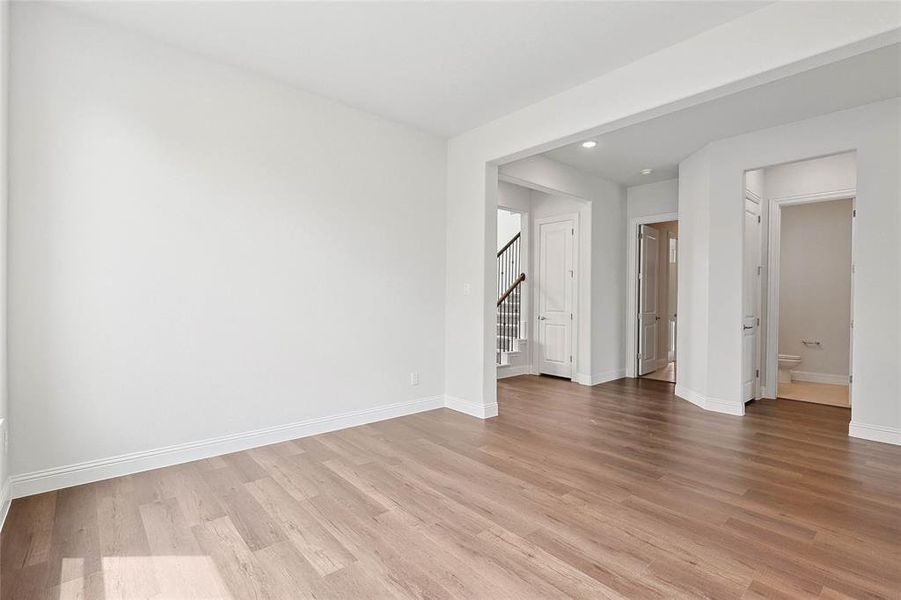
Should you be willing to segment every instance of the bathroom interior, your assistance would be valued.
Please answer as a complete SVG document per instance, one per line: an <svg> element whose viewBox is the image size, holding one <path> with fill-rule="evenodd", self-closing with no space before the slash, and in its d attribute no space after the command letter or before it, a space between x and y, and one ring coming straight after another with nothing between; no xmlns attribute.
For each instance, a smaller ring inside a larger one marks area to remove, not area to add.
<svg viewBox="0 0 901 600"><path fill-rule="evenodd" d="M761 339L760 343L762 396L850 408L853 265L852 250L854 203L856 188L856 154L848 153L774 166L747 173L748 188L760 194L762 218Z"/></svg>

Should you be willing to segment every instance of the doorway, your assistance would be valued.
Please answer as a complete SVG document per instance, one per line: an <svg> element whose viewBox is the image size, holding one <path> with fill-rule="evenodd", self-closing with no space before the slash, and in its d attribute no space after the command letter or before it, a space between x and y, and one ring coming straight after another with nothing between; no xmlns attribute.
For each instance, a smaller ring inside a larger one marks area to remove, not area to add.
<svg viewBox="0 0 901 600"><path fill-rule="evenodd" d="M672 383L676 382L678 247L678 220L663 221L637 224L637 238L635 284L637 304L635 329L636 351L635 374L639 377Z"/></svg>
<svg viewBox="0 0 901 600"><path fill-rule="evenodd" d="M786 399L848 408L851 404L853 384L852 341L853 258L856 185L856 154L852 152L769 167L747 173L746 181L757 187L762 200L759 205L764 215L760 249L759 314L762 324L757 349L745 348L744 355L754 351L760 374L760 397ZM749 280L754 274L745 270L745 296L751 287ZM755 254L748 249L746 228L745 259Z"/></svg>

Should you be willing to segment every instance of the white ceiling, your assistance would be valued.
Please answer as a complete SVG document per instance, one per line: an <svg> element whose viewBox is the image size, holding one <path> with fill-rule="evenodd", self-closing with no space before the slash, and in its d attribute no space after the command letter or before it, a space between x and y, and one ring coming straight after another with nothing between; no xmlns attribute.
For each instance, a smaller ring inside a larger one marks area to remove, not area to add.
<svg viewBox="0 0 901 600"><path fill-rule="evenodd" d="M599 143L594 149L585 149L576 144L547 152L545 156L627 186L669 179L677 176L679 162L711 141L796 121L901 95L901 45L895 44L822 67L628 127L594 138ZM646 177L639 173L644 168L653 168L654 172Z"/></svg>
<svg viewBox="0 0 901 600"><path fill-rule="evenodd" d="M365 110L442 135L454 135L565 90L763 6L762 2L277 2L261 1L227 2L191 1L88 2L66 2L65 6L92 17L111 22L228 63L250 68L291 84Z"/></svg>

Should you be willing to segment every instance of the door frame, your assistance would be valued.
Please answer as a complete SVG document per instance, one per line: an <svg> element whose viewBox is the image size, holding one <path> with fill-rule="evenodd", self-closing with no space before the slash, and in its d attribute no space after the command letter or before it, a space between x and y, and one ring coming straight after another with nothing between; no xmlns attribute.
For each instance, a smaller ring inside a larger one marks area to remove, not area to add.
<svg viewBox="0 0 901 600"><path fill-rule="evenodd" d="M637 363L638 331L638 263L639 226L679 220L679 212L669 212L630 218L627 227L627 275L628 279L627 292L626 331L626 377L637 377L638 367ZM677 253L680 248L677 244Z"/></svg>
<svg viewBox="0 0 901 600"><path fill-rule="evenodd" d="M529 358L531 373L536 376L541 374L538 368L539 361L537 354L540 346L538 312L539 300L538 296L541 284L540 277L540 270L537 266L540 262L540 229L542 224L547 224L568 221L572 223L573 235L573 277L571 278L573 306L570 338L571 370L569 379L575 382L577 378L577 369L579 333L579 304L580 282L579 257L580 245L580 224L579 213L567 213L559 215L537 218L533 220L534 230L532 254L533 274L533 284L531 288L530 306L533 307L530 321L530 329L533 333L533 343L529 343Z"/></svg>
<svg viewBox="0 0 901 600"><path fill-rule="evenodd" d="M851 262L852 266L851 285L851 313L849 383L849 405L853 394L853 350L854 334L853 321L855 246L854 230L856 207L856 188L851 188L810 194L796 195L767 199L769 212L768 225L766 234L768 251L766 284L767 292L766 332L767 336L763 359L766 366L764 397L777 397L779 300L781 227L782 207L843 200L852 200Z"/></svg>

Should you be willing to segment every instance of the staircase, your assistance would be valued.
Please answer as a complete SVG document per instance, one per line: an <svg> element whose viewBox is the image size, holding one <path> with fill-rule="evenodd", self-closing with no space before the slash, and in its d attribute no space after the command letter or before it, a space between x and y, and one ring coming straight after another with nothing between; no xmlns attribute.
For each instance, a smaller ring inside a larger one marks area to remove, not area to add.
<svg viewBox="0 0 901 600"><path fill-rule="evenodd" d="M520 248L521 234L517 233L497 252L497 291L498 295L496 325L496 362L499 367L510 365L518 359L526 342L523 337L522 318L522 285L526 278L521 269L520 261L521 255Z"/></svg>

